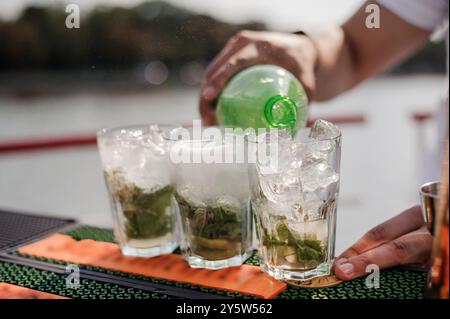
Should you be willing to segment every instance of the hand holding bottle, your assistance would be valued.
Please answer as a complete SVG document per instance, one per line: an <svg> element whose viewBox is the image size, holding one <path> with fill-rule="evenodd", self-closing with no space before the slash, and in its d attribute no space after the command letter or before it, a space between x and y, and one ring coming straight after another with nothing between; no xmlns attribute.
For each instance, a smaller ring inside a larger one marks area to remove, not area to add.
<svg viewBox="0 0 450 319"><path fill-rule="evenodd" d="M272 64L280 66L292 73L302 84L309 98L313 95L315 87L315 69L318 57L316 47L308 37L291 34L268 32L264 32L242 31L230 39L225 47L213 61L210 65L205 73L202 83L200 102L200 112L205 124L216 124L216 117L211 104L218 96L228 81L236 74L243 69L256 64Z"/></svg>

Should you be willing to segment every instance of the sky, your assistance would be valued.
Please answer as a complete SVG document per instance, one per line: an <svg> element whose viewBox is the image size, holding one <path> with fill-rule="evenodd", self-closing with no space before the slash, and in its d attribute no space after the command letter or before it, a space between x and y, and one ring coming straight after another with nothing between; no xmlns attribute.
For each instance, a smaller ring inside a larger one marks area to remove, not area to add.
<svg viewBox="0 0 450 319"><path fill-rule="evenodd" d="M191 10L196 12L208 14L216 18L229 22L239 23L251 20L264 22L269 28L280 31L311 30L343 22L364 0L165 0L168 2ZM0 19L14 19L27 4L53 4L62 5L70 3L78 4L82 10L88 10L98 4L129 6L133 6L144 1L140 0L10 0L6 1L0 1Z"/></svg>

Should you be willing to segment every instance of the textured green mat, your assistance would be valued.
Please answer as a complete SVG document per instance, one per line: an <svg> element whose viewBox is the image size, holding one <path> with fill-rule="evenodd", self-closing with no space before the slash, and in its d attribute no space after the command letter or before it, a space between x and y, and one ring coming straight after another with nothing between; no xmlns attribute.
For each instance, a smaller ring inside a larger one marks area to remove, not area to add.
<svg viewBox="0 0 450 319"><path fill-rule="evenodd" d="M151 293L137 289L123 287L116 285L103 283L85 279L81 279L79 288L75 289L70 289L66 288L65 277L55 273L18 265L5 263L0 263L0 282L5 282L41 291L71 298L84 299L149 299L153 298L157 299L168 298L168 296L157 293Z"/></svg>
<svg viewBox="0 0 450 319"><path fill-rule="evenodd" d="M290 286L276 298L283 299L361 299L422 299L426 278L426 273L393 269L380 272L380 287L371 289L366 287L364 278L348 282L332 287L316 289L299 288ZM6 282L30 288L73 298L100 299L136 299L159 298L169 298L166 295L146 292L138 289L126 288L115 285L107 284L90 280L81 280L80 289L66 289L65 276L22 266L0 263L0 282ZM131 278L138 278L148 281L181 287L188 287L192 289L237 298L251 298L251 296L244 296L238 293L233 293L172 282L101 269L81 266L81 267ZM110 242L114 241L112 231L105 229L83 226L66 233L78 240L91 239ZM251 258L246 261L247 264L258 265L258 257L255 253ZM49 261L59 263L53 260Z"/></svg>

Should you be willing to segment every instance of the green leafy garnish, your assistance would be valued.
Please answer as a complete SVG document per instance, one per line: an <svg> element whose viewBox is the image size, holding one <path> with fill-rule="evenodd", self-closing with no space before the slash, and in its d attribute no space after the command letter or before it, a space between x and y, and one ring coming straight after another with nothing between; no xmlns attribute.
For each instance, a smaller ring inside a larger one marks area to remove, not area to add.
<svg viewBox="0 0 450 319"><path fill-rule="evenodd" d="M173 187L170 185L150 191L146 191L135 184L125 180L122 173L117 169L109 173L105 172L107 183L115 203L120 206L122 212L125 218L125 235L130 239L149 239L161 237L171 232L174 226L170 208L172 207L173 195Z"/></svg>
<svg viewBox="0 0 450 319"><path fill-rule="evenodd" d="M313 268L325 261L326 253L321 241L319 240L312 234L304 236L300 239L296 238L295 233L290 230L285 221L281 221L277 225L273 234L267 235L268 231L265 231L265 236L263 240L263 244L267 249L272 260L276 265L289 264L292 266L300 268Z"/></svg>
<svg viewBox="0 0 450 319"><path fill-rule="evenodd" d="M202 204L194 203L177 193L174 194L179 206L183 225L185 229L185 233L190 236L190 248L194 254L202 257L207 260L218 260L227 259L242 253L243 248L242 241L243 241L241 221L241 212L239 207L234 207L226 204L214 203L208 205Z"/></svg>

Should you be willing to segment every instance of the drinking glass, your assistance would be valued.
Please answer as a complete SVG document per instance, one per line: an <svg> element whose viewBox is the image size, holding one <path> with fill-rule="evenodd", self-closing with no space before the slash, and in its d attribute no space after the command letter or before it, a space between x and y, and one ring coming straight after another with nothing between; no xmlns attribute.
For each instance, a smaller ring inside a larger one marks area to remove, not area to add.
<svg viewBox="0 0 450 319"><path fill-rule="evenodd" d="M98 145L106 184L108 191L113 215L115 236L124 255L131 256L151 257L172 252L178 245L176 213L176 207L168 167L168 153L167 144L163 137L164 132L172 130L176 126L152 124L99 130L97 134Z"/></svg>
<svg viewBox="0 0 450 319"><path fill-rule="evenodd" d="M213 127L205 129L199 129L199 136L191 129L184 129L180 134L176 134L171 137L171 164L172 178L175 188L175 195L179 209L179 219L181 223L181 236L180 247L183 255L191 267L198 268L218 269L240 265L249 257L252 250L252 221L249 203L249 188L247 174L247 165L244 159L240 162L233 158L237 153L234 146L244 144L237 142L232 142L233 138L227 138L223 129ZM211 134L214 130L216 134Z"/></svg>
<svg viewBox="0 0 450 319"><path fill-rule="evenodd" d="M252 209L255 215L261 266L264 271L279 280L307 280L317 276L329 275L334 257L335 243L336 214L339 189L339 179L341 140L340 130L332 124L324 121L317 121L311 129L301 129L293 140L289 135L277 133L277 148L274 153L272 142L266 137L256 139L257 161L249 167ZM267 154L268 146L272 146L272 154Z"/></svg>
<svg viewBox="0 0 450 319"><path fill-rule="evenodd" d="M438 210L439 198L438 193L440 182L435 181L424 184L420 187L420 192L422 212L425 221L427 225L428 230L433 234L434 230L435 219L437 208Z"/></svg>

